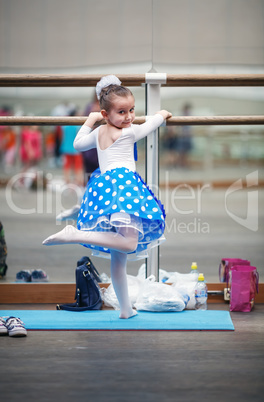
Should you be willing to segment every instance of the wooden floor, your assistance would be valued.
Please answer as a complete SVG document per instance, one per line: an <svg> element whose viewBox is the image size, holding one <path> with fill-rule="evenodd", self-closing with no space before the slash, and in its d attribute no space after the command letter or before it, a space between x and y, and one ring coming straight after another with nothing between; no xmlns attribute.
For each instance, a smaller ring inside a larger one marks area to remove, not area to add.
<svg viewBox="0 0 264 402"><path fill-rule="evenodd" d="M264 369L264 304L257 304L251 313L231 313L235 331L54 331L28 331L28 336L24 338L11 338L7 336L0 336L0 387L2 400L13 401L79 401L132 402L209 401L262 401L264 389L263 373ZM54 305L27 305L15 305L16 309L27 308L53 309ZM229 305L222 304L209 304L208 309L227 310ZM11 305L1 305L2 309L15 308Z"/></svg>

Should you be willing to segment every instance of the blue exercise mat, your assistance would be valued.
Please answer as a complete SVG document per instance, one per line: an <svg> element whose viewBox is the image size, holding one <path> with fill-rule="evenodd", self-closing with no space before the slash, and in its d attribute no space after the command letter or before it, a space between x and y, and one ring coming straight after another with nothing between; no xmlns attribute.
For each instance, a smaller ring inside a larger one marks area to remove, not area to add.
<svg viewBox="0 0 264 402"><path fill-rule="evenodd" d="M106 310L77 312L45 310L0 310L0 316L4 317L11 316L18 317L24 322L26 329L31 330L235 330L230 315L228 311L209 310L203 311L189 310L185 310L181 312L144 312L139 311L137 316L130 319L119 319L119 311L111 310Z"/></svg>

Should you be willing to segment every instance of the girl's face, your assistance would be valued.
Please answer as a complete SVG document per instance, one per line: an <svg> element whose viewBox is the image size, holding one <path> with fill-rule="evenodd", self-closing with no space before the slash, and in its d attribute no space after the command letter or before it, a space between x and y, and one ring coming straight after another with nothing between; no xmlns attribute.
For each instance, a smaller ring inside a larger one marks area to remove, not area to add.
<svg viewBox="0 0 264 402"><path fill-rule="evenodd" d="M111 125L121 129L123 128L130 127L135 118L135 101L132 95L126 97L114 95L112 102L112 106L109 112L104 111L103 116L106 119L107 123Z"/></svg>

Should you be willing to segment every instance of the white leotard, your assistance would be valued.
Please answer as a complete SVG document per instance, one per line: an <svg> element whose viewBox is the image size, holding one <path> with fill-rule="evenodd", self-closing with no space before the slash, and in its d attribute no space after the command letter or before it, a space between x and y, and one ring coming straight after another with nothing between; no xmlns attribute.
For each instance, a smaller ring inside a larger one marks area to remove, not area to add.
<svg viewBox="0 0 264 402"><path fill-rule="evenodd" d="M82 152L93 148L97 148L98 157L100 169L102 174L109 170L121 167L127 168L132 171L136 170L134 155L134 143L143 138L156 129L162 124L164 119L161 114L157 113L141 125L136 125L132 124L129 128L124 128L120 137L112 144L104 150L100 149L98 138L100 127L98 127L92 131L90 127L83 125L79 131L74 141L74 147L77 151Z"/></svg>

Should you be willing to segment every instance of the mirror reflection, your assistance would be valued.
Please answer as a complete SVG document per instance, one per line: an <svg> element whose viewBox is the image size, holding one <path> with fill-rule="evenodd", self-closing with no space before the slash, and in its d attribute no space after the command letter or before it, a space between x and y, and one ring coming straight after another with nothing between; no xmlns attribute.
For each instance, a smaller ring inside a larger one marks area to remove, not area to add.
<svg viewBox="0 0 264 402"><path fill-rule="evenodd" d="M263 204L263 190L259 185L263 179L263 127L213 127L203 126L181 127L169 126L160 129L159 140L160 150L159 161L160 187L160 198L166 209L166 240L160 248L160 268L166 277L166 272L174 272L189 273L192 261L196 261L209 282L218 282L218 266L221 258L233 256L249 259L261 271L263 230L261 225L263 215L261 207L254 211L248 209L248 194L247 183L252 184L252 201L256 195L255 206ZM83 155L81 169L67 169L62 151L63 133L67 131L66 127L11 127L6 130L1 128L2 139L15 136L15 147L12 158L8 151L8 147L2 152L0 200L1 206L1 219L8 253L6 259L8 268L5 276L1 279L1 283L23 281L31 276L32 282L37 280L61 283L75 282L75 270L77 261L84 255L90 256L99 272L108 280L110 276L110 260L92 257L90 250L80 245L66 245L58 247L44 247L41 242L51 234L60 230L67 224L75 225L79 207L90 172ZM23 136L32 136L35 142L40 141L40 148L32 161L26 160L22 145ZM142 140L138 145L138 155L137 170L144 178L145 174L145 146ZM138 275L142 271L145 261L128 262L128 275ZM176 104L172 102L171 107L175 114L182 115L191 104L177 100ZM239 179L243 184L241 188L230 190ZM200 110L198 105L193 105L192 113L197 114ZM137 115L145 114L141 109ZM88 107L93 105L93 97ZM167 105L166 96L163 102ZM73 131L79 129L72 126Z"/></svg>

